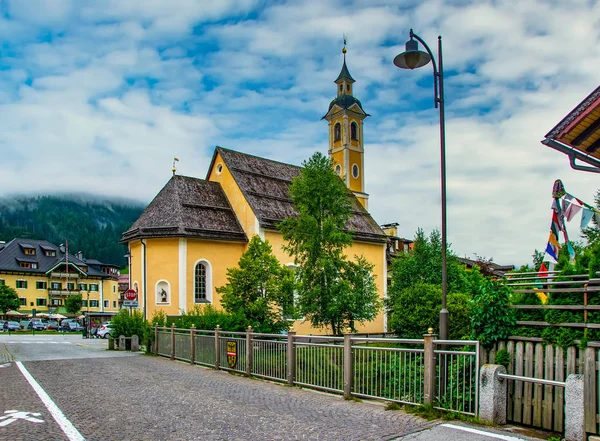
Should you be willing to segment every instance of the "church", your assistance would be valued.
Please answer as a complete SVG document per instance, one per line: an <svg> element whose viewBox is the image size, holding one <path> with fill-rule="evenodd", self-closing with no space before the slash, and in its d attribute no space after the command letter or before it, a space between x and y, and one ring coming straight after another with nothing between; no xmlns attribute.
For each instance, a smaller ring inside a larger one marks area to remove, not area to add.
<svg viewBox="0 0 600 441"><path fill-rule="evenodd" d="M288 192L293 179L301 172L299 167L216 146L205 180L174 174L121 239L129 250L131 288L138 292L139 306L148 320L158 309L170 316L177 316L199 304L211 304L221 309L220 296L215 290L227 283L226 269L236 267L251 238L256 234L271 244L274 254L283 265L294 266L293 259L283 249L284 240L276 225L295 212ZM368 195L365 191L363 122L368 115L363 109L361 103L353 94L353 79L346 65L344 48L344 62L340 73L335 81L337 94L323 118L328 122L329 144L328 153L333 161L335 170L351 191L352 214L347 225L353 236L353 244L344 251L349 256L362 255L374 265L373 274L379 297L386 298L387 265L386 252L389 238L368 212ZM380 333L386 330L385 315L382 311L376 319L356 328L360 333ZM328 329L314 329L306 320L296 320L293 328L300 334L324 334Z"/></svg>

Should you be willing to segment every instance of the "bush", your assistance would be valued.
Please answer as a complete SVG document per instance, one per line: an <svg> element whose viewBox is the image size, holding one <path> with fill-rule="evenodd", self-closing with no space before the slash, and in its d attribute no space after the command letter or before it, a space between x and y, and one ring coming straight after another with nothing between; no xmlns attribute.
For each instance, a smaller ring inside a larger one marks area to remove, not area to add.
<svg viewBox="0 0 600 441"><path fill-rule="evenodd" d="M139 338L141 343L148 345L151 337L151 330L149 325L143 317L142 313L134 309L130 315L127 310L123 309L111 319L111 337L116 338L122 335L126 337L130 337L136 334Z"/></svg>
<svg viewBox="0 0 600 441"><path fill-rule="evenodd" d="M391 331L404 338L421 338L427 331L429 327L439 328L439 314L441 307L441 286L420 282L395 293L393 301L388 301L389 327ZM449 339L461 339L470 335L470 314L469 295L460 293L449 293L447 297L447 307L449 311Z"/></svg>
<svg viewBox="0 0 600 441"><path fill-rule="evenodd" d="M205 330L214 330L219 325L222 330L229 331L243 331L247 329L246 321L243 315L238 313L234 314L219 310L209 304L204 305L195 305L193 309L184 313L175 320L175 327L189 329L194 325L196 329Z"/></svg>
<svg viewBox="0 0 600 441"><path fill-rule="evenodd" d="M505 349L500 349L496 354L495 360L495 364L501 365L505 367L507 369L509 365L511 360L510 359L510 353Z"/></svg>

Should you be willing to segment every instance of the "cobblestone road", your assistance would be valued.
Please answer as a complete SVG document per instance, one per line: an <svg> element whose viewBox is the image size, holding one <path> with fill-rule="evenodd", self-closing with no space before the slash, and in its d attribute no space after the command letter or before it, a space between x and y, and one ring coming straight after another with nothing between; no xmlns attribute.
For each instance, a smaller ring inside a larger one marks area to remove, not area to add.
<svg viewBox="0 0 600 441"><path fill-rule="evenodd" d="M359 440L388 440L429 427L425 421L399 412L385 412L382 405L345 401L340 397L246 378L155 357L136 357L27 362L23 364L87 440ZM0 402L6 408L42 412L46 417L45 429L53 428L48 437L37 437L42 425L22 421L0 428L0 439L63 439L41 405L19 401L26 397L37 398L31 390L26 390L27 385L14 364L0 372ZM24 383L24 388L14 389L15 383ZM12 388L13 393L5 393Z"/></svg>

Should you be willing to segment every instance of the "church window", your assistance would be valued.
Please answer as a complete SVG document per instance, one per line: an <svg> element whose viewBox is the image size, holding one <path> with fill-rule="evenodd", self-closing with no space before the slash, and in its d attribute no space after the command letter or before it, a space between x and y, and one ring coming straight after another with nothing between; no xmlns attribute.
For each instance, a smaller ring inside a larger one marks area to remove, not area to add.
<svg viewBox="0 0 600 441"><path fill-rule="evenodd" d="M346 87L347 92L350 92L350 86L349 83Z"/></svg>
<svg viewBox="0 0 600 441"><path fill-rule="evenodd" d="M354 140L358 140L358 127L356 123L357 122L352 122L351 125L351 139Z"/></svg>
<svg viewBox="0 0 600 441"><path fill-rule="evenodd" d="M210 303L211 299L211 267L209 262L205 260L201 260L196 263L194 271L194 303Z"/></svg>
<svg viewBox="0 0 600 441"><path fill-rule="evenodd" d="M359 169L358 165L354 164L353 163L352 170L352 175L356 180L359 176Z"/></svg>
<svg viewBox="0 0 600 441"><path fill-rule="evenodd" d="M336 123L334 127L334 141L340 141L341 139L341 125L340 123Z"/></svg>
<svg viewBox="0 0 600 441"><path fill-rule="evenodd" d="M343 85L340 84L339 88L340 86L340 92L343 92Z"/></svg>
<svg viewBox="0 0 600 441"><path fill-rule="evenodd" d="M220 163L218 164L217 164L216 168L216 172L219 176L222 173L223 169L223 165L224 164Z"/></svg>
<svg viewBox="0 0 600 441"><path fill-rule="evenodd" d="M341 176L341 171L342 171L340 163L339 165L338 163L335 167L335 171L338 176Z"/></svg>

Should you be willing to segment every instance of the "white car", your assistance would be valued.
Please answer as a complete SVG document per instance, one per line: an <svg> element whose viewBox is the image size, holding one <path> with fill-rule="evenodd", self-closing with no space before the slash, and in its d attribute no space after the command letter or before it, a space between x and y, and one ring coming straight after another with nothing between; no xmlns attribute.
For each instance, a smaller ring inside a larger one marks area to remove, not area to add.
<svg viewBox="0 0 600 441"><path fill-rule="evenodd" d="M98 329L97 332L97 336L101 338L108 338L110 333L112 329L110 326L110 322L105 322L107 323L103 323Z"/></svg>

